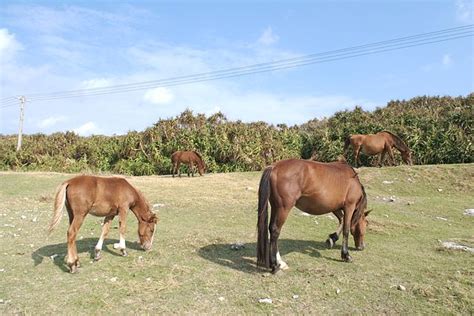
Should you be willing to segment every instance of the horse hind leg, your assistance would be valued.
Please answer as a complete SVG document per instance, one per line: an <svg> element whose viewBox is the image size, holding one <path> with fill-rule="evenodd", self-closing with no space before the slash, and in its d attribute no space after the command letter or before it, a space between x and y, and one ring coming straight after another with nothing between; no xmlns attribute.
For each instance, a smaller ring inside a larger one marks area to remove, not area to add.
<svg viewBox="0 0 474 316"><path fill-rule="evenodd" d="M343 220L342 222L343 216L343 212L340 210L338 210L332 213L337 217L337 218L339 222L338 229L337 227L336 231L328 236L329 237L326 241L326 244L329 249L333 248L339 238L340 233L341 234L343 227Z"/></svg>
<svg viewBox="0 0 474 316"><path fill-rule="evenodd" d="M279 252L278 245L278 240L282 227L286 220L290 209L280 208L272 208L272 215L270 221L269 229L270 233L270 267L273 274L277 273L280 269L285 270L289 268L287 264L283 261ZM275 213L273 210L275 209Z"/></svg>
<svg viewBox="0 0 474 316"><path fill-rule="evenodd" d="M78 257L77 252L76 240L77 234L83 222L84 217L80 215L76 215L72 221L68 229L67 235L68 249L67 261L66 261L71 273L76 273L80 265Z"/></svg>

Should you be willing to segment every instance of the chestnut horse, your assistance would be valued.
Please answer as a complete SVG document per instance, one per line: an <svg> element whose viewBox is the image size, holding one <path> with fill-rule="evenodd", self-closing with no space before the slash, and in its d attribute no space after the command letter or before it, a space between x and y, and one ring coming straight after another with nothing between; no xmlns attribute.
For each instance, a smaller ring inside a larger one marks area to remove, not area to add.
<svg viewBox="0 0 474 316"><path fill-rule="evenodd" d="M120 249L123 256L127 255L125 242L126 220L128 210L132 210L138 221L138 233L141 247L145 250L151 250L155 229L158 218L150 209L149 205L141 192L123 178L119 177L101 177L85 175L81 175L63 182L58 188L55 196L54 215L49 227L49 233L59 224L65 204L69 218L69 227L67 233L68 250L67 263L71 273L76 272L79 265L76 244L76 237L85 217L89 213L96 216L105 217L100 238L95 248L95 260L100 260L103 241L107 236L111 223L115 216L119 216L119 222L120 242L114 245L114 249Z"/></svg>
<svg viewBox="0 0 474 316"><path fill-rule="evenodd" d="M187 175L190 176L190 170L194 178L194 165L196 165L199 173L202 177L205 171L205 165L203 160L201 156L198 152L194 151L177 151L172 154L171 159L173 167L172 168L172 175L174 178L176 171L178 175L181 178L180 170L180 166L182 162L188 165L188 170Z"/></svg>
<svg viewBox="0 0 474 316"><path fill-rule="evenodd" d="M264 171L260 181L258 197L258 214L257 265L271 268L273 274L280 269L288 269L287 264L282 261L277 244L281 229L287 218L291 209L295 206L302 211L314 215L320 215L333 212L336 216L343 212L342 230L343 234L343 244L341 252L342 260L350 262L352 259L348 251L348 243L349 231L352 231L357 249L363 249L365 232L367 223L364 211L367 207L367 200L364 188L360 182L356 172L345 162L324 163L305 160L290 159L280 161L268 167ZM270 223L267 227L268 217L268 202L270 202L271 210ZM337 233L329 235L332 242L331 246L337 239ZM270 244L268 240L268 228L270 235Z"/></svg>
<svg viewBox="0 0 474 316"><path fill-rule="evenodd" d="M410 149L408 147L399 137L388 131L383 131L376 134L360 135L362 134L348 136L345 141L344 148L344 156L347 156L349 146L352 145L354 153L355 166L360 163L359 156L360 151L367 155L375 155L380 154L377 165L382 166L383 161L387 152L390 157L394 166L395 163L392 148L394 147L400 151L403 161L411 166L412 162Z"/></svg>

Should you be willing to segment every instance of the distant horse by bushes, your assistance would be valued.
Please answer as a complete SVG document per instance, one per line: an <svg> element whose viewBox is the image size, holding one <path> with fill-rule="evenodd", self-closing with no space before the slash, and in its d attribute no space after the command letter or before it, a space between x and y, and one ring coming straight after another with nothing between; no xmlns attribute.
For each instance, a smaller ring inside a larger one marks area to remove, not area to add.
<svg viewBox="0 0 474 316"><path fill-rule="evenodd" d="M194 178L194 166L197 166L198 171L201 176L205 173L205 169L206 167L204 162L201 156L198 152L194 151L177 151L172 154L171 158L172 164L172 174L174 178L176 172L180 178L181 174L180 173L180 167L181 163L188 164L188 169L187 174L189 178L190 172Z"/></svg>

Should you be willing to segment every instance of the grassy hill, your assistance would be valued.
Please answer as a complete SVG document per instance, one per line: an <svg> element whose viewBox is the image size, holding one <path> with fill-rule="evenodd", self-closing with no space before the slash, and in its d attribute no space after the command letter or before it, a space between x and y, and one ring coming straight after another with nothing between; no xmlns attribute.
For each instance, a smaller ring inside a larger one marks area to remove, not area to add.
<svg viewBox="0 0 474 316"><path fill-rule="evenodd" d="M361 179L367 190L371 212L366 240L367 248L361 252L350 249L354 262L349 264L340 261L340 241L335 249L325 249L324 241L338 224L333 216L304 216L296 209L292 211L280 237L280 252L290 268L282 274L273 276L255 267L256 215L257 192L260 172L208 174L203 177L175 179L165 176L128 177L130 181L144 192L152 204L162 204L159 209L160 220L152 252L146 253L137 249L136 219L129 214L127 241L130 256L121 258L111 245L118 240L118 221L114 222L100 262L92 262L91 253L99 236L101 219L89 216L79 232L78 248L82 266L76 275L67 274L65 264L67 216L48 239L46 229L52 214L52 198L57 185L73 175L54 173L0 173L0 314L47 313L233 313L410 314L470 314L474 313L474 254L467 252L442 249L440 241L453 241L474 247L474 217L463 214L465 209L474 208L474 164L464 164L359 169ZM244 249L232 250L231 245L240 242L244 244ZM272 304L259 303L260 298L272 298Z"/></svg>

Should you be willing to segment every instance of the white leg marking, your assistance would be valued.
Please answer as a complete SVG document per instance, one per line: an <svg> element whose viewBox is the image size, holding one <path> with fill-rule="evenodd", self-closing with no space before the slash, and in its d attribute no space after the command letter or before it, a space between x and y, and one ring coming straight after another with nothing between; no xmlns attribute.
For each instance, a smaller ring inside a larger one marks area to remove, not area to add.
<svg viewBox="0 0 474 316"><path fill-rule="evenodd" d="M278 250L276 257L277 257L277 264L281 265L280 266L280 269L285 270L289 269L288 265L282 260L280 254Z"/></svg>
<svg viewBox="0 0 474 316"><path fill-rule="evenodd" d="M114 243L114 249L124 249L126 248L125 239L123 235L120 235L120 239L119 243Z"/></svg>
<svg viewBox="0 0 474 316"><path fill-rule="evenodd" d="M102 250L103 245L103 241L104 241L103 237L101 236L98 242L95 247L95 249L100 250Z"/></svg>

